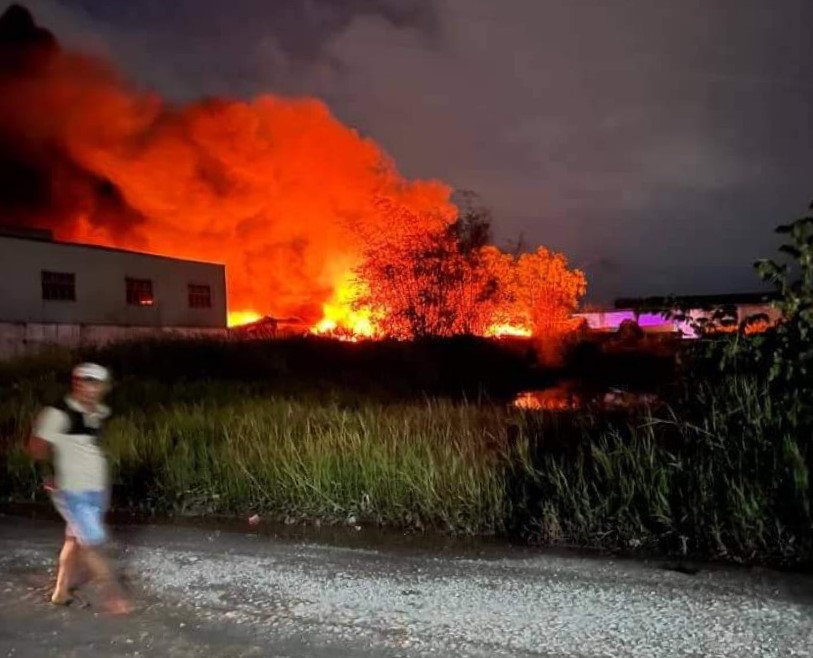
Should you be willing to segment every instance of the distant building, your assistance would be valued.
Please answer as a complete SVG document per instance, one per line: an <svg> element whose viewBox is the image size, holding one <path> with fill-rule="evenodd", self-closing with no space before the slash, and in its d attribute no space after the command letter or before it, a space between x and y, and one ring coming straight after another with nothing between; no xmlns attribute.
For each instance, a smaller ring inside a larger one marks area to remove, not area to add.
<svg viewBox="0 0 813 658"><path fill-rule="evenodd" d="M51 344L73 346L102 343L120 339L173 332L188 334L225 334L227 323L225 269L223 265L176 259L116 249L54 241L48 232L0 229L0 357L7 357Z"/></svg>
<svg viewBox="0 0 813 658"><path fill-rule="evenodd" d="M680 333L687 337L695 337L694 323L702 319L712 319L715 314L721 314L736 326L749 319L761 317L764 325L775 324L782 316L774 306L775 296L769 293L748 293L716 295L670 297L624 298L616 300L613 309L576 314L583 318L592 330L613 332L618 330L624 320L636 322L646 333Z"/></svg>
<svg viewBox="0 0 813 658"><path fill-rule="evenodd" d="M583 319L589 328L595 331L606 332L616 332L624 321L635 321L646 333L669 333L681 331L680 323L666 317L661 313L639 313L631 309L611 309L580 313L575 314L576 318Z"/></svg>

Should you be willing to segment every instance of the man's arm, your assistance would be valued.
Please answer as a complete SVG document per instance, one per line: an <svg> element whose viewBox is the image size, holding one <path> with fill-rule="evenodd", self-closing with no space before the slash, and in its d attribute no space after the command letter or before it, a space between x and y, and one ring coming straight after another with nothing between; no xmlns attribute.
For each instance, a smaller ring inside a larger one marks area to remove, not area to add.
<svg viewBox="0 0 813 658"><path fill-rule="evenodd" d="M28 453L35 462L36 471L44 489L48 492L55 491L56 487L53 470L52 453L52 445L43 439L39 437L32 431L28 444Z"/></svg>
<svg viewBox="0 0 813 658"><path fill-rule="evenodd" d="M53 480L53 469L51 460L53 451L53 445L57 443L67 428L68 420L63 413L53 407L48 407L39 414L34 422L27 446L29 455L37 462L39 472L44 481L45 488L51 490L55 488Z"/></svg>
<svg viewBox="0 0 813 658"><path fill-rule="evenodd" d="M51 459L51 445L49 443L32 432L27 445L29 455L36 461L43 461Z"/></svg>

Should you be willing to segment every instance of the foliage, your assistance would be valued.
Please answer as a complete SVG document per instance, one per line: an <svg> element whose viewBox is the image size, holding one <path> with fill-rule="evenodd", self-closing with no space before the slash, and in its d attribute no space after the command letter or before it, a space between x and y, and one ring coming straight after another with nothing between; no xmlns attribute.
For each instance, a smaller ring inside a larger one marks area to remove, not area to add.
<svg viewBox="0 0 813 658"><path fill-rule="evenodd" d="M555 423L541 416L534 419L528 456L536 479L520 479L520 490L513 493L512 500L526 502L514 524L523 524L546 542L566 541L584 545L604 545L743 561L768 560L778 564L789 562L813 565L813 530L811 520L810 460L803 455L805 438L797 435L780 406L775 405L763 381L732 377L715 386L688 381L671 409L644 412L641 416L579 414Z"/></svg>
<svg viewBox="0 0 813 658"><path fill-rule="evenodd" d="M434 230L388 232L369 241L361 264L356 270L359 294L354 305L357 309L370 310L376 324L385 335L397 338L411 338L479 333L480 305L493 299L498 292L498 283L485 266L484 248L491 237L488 217L477 212L463 214L455 221ZM427 225L427 220L410 209L399 208L397 214L403 222L416 227Z"/></svg>
<svg viewBox="0 0 813 658"><path fill-rule="evenodd" d="M739 375L751 375L762 377L771 382L770 394L785 404L788 413L809 428L813 422L810 402L813 398L813 216L805 216L790 224L778 227L776 232L790 239L778 248L783 260L764 259L756 262L755 269L762 280L773 287L773 292L766 295L778 312L780 320L774 323L763 313L738 319L736 308L725 306L706 309L703 317L692 317L687 309L679 309L670 316L687 322L701 339L684 350L684 363L697 374L714 378Z"/></svg>
<svg viewBox="0 0 813 658"><path fill-rule="evenodd" d="M781 263L774 260L761 260L756 265L757 270L764 281L773 285L779 296L778 307L781 311L783 318L769 344L769 378L773 384L773 394L780 396L786 407L786 411L809 428L813 427L813 215L807 215L788 225L780 226L776 231L790 240L778 249L785 256L791 259L790 263Z"/></svg>
<svg viewBox="0 0 813 658"><path fill-rule="evenodd" d="M411 232L400 230L370 239L361 264L356 270L358 296L355 301L355 309L369 311L384 334L396 338L409 338L463 334L487 335L492 326L507 325L530 328L536 336L548 336L562 331L587 286L583 272L569 269L564 256L541 248L534 252L515 255L508 254L491 245L490 214L480 207L465 207L456 221L431 231ZM392 209L398 225L424 226L434 223L408 209Z"/></svg>
<svg viewBox="0 0 813 658"><path fill-rule="evenodd" d="M290 398L217 382L166 383L125 378L117 387L113 403L120 412L106 434L116 476L115 504L133 510L201 515L258 512L269 519L370 524L474 534L504 534L554 543L795 565L811 560L810 467L803 454L804 437L797 436L783 411L756 379L730 379L718 386L685 387L673 408L630 415L585 408L574 413L529 413L504 406L441 402L382 404L366 398L333 400L305 394ZM24 380L0 405L0 420L5 438L0 455L2 492L16 499L38 497L36 476L21 446L41 397L56 392L54 380Z"/></svg>
<svg viewBox="0 0 813 658"><path fill-rule="evenodd" d="M112 404L123 413L110 428L110 446L117 473L117 500L120 505L189 514L242 513L251 508L271 517L328 522L356 522L479 534L499 533L553 543L813 568L813 434L811 430L811 320L813 219L805 218L779 231L792 239L780 251L796 261L786 265L762 260L757 269L776 288L783 321L765 334L750 334L744 324L732 333L709 332L682 353L684 378L671 383L668 402L655 409L619 412L588 405L574 412L536 413L501 405L533 371L519 350L467 337L349 344L314 339L267 343L180 341L133 343L84 354L109 364L119 376ZM36 406L57 394L72 356L57 353L0 366L0 489L11 498L37 497L35 472L21 448ZM497 294L481 303L493 319L501 308L511 322L517 309L540 308L540 325L554 326L559 309L575 302L584 284L559 255L543 252L512 258L481 245L478 254L502 283ZM622 349L615 362L598 347L586 351L583 345L568 357L568 369L607 386L622 373L654 370ZM480 239L458 227L450 253L463 254L461 244L480 245ZM523 301L506 281L518 281L522 270L531 291ZM434 399L453 391L456 403Z"/></svg>
<svg viewBox="0 0 813 658"><path fill-rule="evenodd" d="M517 289L515 294L516 300L520 307L530 310L530 321L534 335L541 336L554 335L570 328L570 319L586 289L586 279L582 271L569 269L566 258L562 254L552 252L540 247L537 251L520 255L516 265Z"/></svg>

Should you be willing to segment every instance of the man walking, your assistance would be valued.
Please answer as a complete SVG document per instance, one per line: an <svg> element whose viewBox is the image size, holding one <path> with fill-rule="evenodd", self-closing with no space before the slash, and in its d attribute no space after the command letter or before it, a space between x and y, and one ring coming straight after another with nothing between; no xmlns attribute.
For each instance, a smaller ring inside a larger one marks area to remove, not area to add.
<svg viewBox="0 0 813 658"><path fill-rule="evenodd" d="M51 599L53 604L66 605L71 602L70 588L78 570L84 566L102 584L108 610L116 614L127 614L131 609L108 561L100 550L107 540L104 518L109 499L109 480L107 462L100 445L103 422L110 416L110 409L101 403L110 386L109 373L103 366L84 362L73 369L71 392L59 403L44 408L35 420L30 443L31 452L35 459L52 462L55 478L45 483L55 507L66 522L66 536L59 558L57 581Z"/></svg>

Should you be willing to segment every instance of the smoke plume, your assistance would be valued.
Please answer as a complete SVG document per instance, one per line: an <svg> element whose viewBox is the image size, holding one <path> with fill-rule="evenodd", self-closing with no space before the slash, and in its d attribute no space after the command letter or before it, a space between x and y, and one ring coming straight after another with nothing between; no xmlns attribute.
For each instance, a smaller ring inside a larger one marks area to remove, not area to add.
<svg viewBox="0 0 813 658"><path fill-rule="evenodd" d="M103 60L63 49L53 35L37 25L27 10L14 4L0 18L0 182L0 210L5 224L52 229L58 239L106 245L226 264L230 310L299 317L314 323L341 281L356 264L364 236L387 230L387 216L380 209L396 204L428 217L454 218L449 188L441 183L405 180L378 145L339 122L319 99L264 95L249 102L216 98L177 107L152 93L136 88Z"/></svg>

